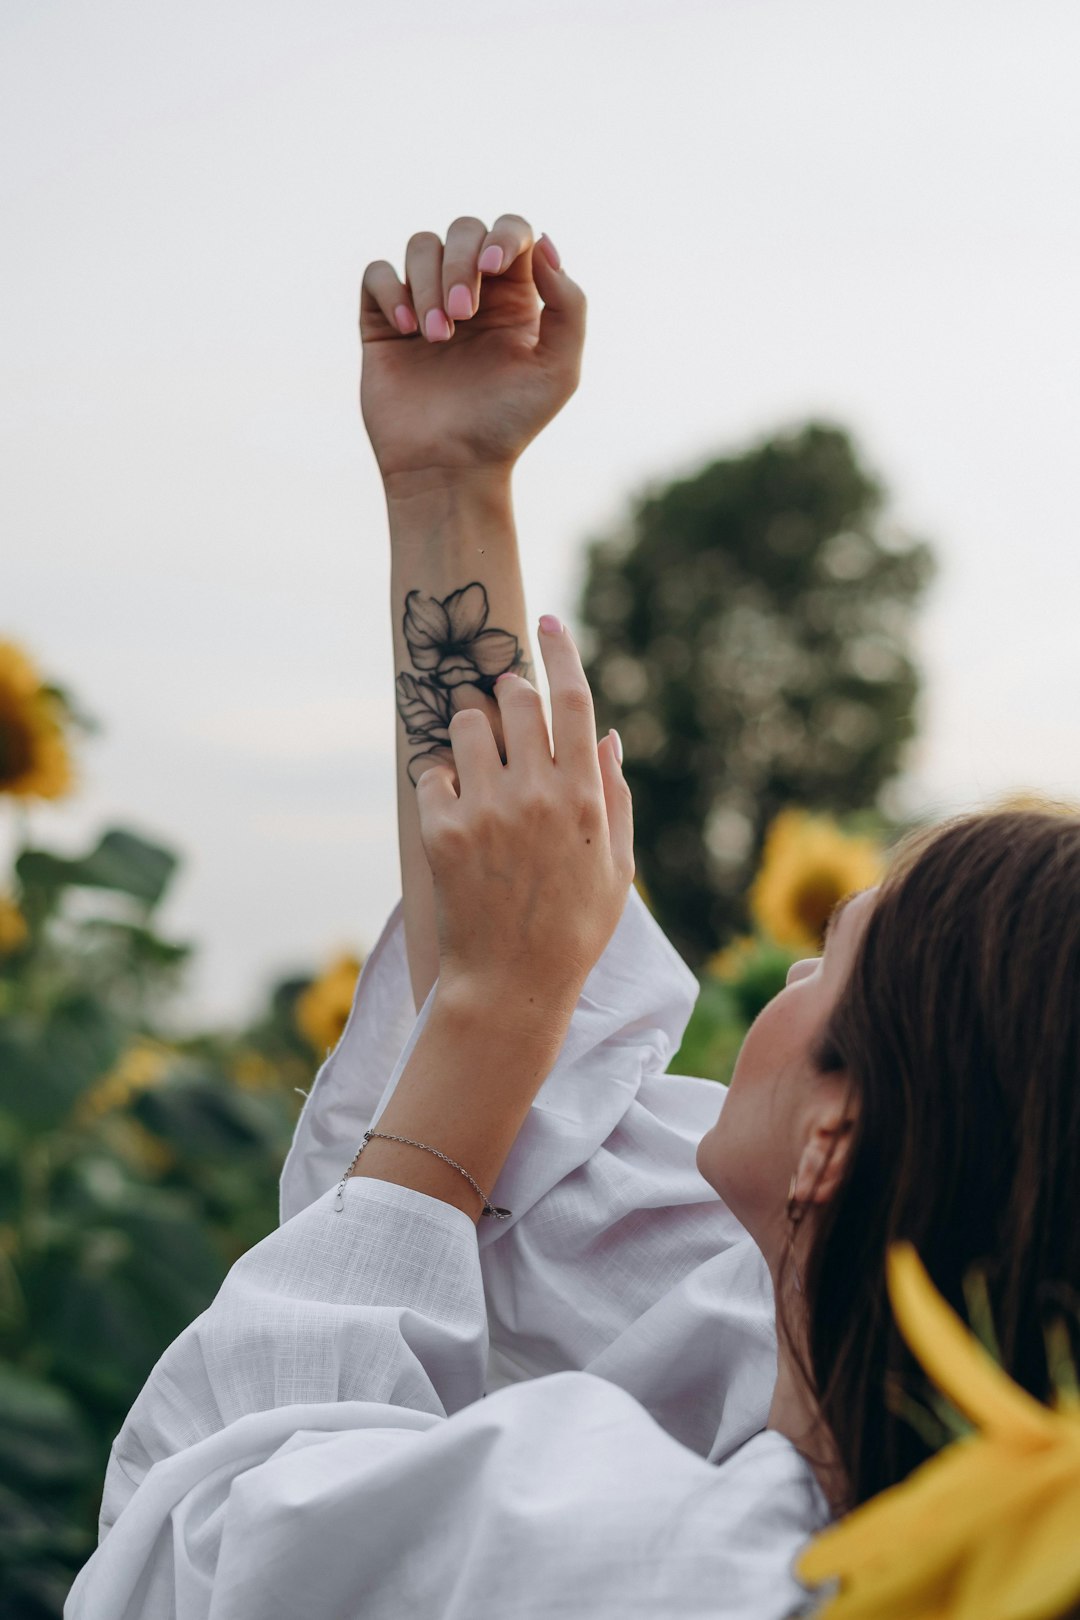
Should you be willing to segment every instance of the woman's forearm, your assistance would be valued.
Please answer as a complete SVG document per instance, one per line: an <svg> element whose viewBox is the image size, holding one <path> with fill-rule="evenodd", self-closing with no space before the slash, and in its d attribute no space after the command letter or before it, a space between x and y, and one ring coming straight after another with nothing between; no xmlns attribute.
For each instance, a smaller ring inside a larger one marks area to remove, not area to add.
<svg viewBox="0 0 1080 1620"><path fill-rule="evenodd" d="M431 759L453 766L446 729L451 714L462 705L483 707L501 750L502 736L497 700L490 694L497 674L509 668L535 682L508 471L468 474L433 471L387 482L386 494L391 545L391 605L397 722L397 801L404 926L415 1008L421 1007L438 975L433 882L420 837L414 782Z"/></svg>
<svg viewBox="0 0 1080 1620"><path fill-rule="evenodd" d="M440 984L426 1022L375 1129L438 1149L466 1169L486 1197L490 1195L535 1097L558 1057L574 1008L566 997L538 998L512 985L450 995ZM431 1152L377 1135L364 1148L351 1173L404 1185L450 1203L479 1221L484 1207L480 1197L461 1172Z"/></svg>

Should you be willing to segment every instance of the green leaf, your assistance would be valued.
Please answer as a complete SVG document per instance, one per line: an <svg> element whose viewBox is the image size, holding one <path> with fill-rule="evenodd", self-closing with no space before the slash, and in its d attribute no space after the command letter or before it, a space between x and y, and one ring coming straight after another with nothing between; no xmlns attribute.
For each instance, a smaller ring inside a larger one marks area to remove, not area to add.
<svg viewBox="0 0 1080 1620"><path fill-rule="evenodd" d="M66 886L102 888L129 894L151 907L159 901L178 863L178 857L166 848L153 844L126 830L113 828L105 833L94 851L81 858L63 858L46 851L29 849L22 851L16 862L16 871L21 883L28 889L52 890Z"/></svg>
<svg viewBox="0 0 1080 1620"><path fill-rule="evenodd" d="M58 1125L85 1089L108 1071L118 1058L125 1039L124 1025L94 997L80 991L63 998L52 1010L42 1031L36 1022L26 1017L7 1020L0 1027L0 1108L15 1116L22 1125L37 1129Z"/></svg>
<svg viewBox="0 0 1080 1620"><path fill-rule="evenodd" d="M739 1015L728 986L707 978L700 983L698 998L684 1034L681 1045L668 1064L668 1072L709 1078L725 1084L730 1080L738 1050L745 1033L745 1026Z"/></svg>
<svg viewBox="0 0 1080 1620"><path fill-rule="evenodd" d="M256 1102L215 1075L183 1076L140 1094L132 1103L131 1114L150 1130L185 1156L198 1160L219 1158L231 1161L238 1155L251 1155L252 1151L266 1152L264 1117Z"/></svg>
<svg viewBox="0 0 1080 1620"><path fill-rule="evenodd" d="M126 1407L164 1349L212 1301L228 1266L197 1208L185 1196L131 1183L95 1216L89 1209L75 1226L69 1204L57 1242L26 1268L25 1284L35 1326L34 1345L50 1375L94 1405Z"/></svg>
<svg viewBox="0 0 1080 1620"><path fill-rule="evenodd" d="M49 1554L59 1553L80 1558L93 1549L94 1539L87 1529L73 1526L59 1510L48 1502L35 1500L0 1484L0 1566L9 1566L19 1561L32 1561L39 1566Z"/></svg>
<svg viewBox="0 0 1080 1620"><path fill-rule="evenodd" d="M170 969L180 966L190 958L195 948L191 943L164 940L153 932L139 925L111 918L93 917L79 923L79 933L91 943L98 942L123 950L134 966L151 969Z"/></svg>
<svg viewBox="0 0 1080 1620"><path fill-rule="evenodd" d="M93 735L101 732L103 728L101 722L82 707L72 695L70 689L55 683L50 683L42 686L41 690L43 694L51 698L63 711L68 723L88 735Z"/></svg>
<svg viewBox="0 0 1080 1620"><path fill-rule="evenodd" d="M0 1362L0 1476L6 1481L48 1485L69 1484L87 1479L97 1464L92 1438L76 1404L65 1391L7 1362Z"/></svg>

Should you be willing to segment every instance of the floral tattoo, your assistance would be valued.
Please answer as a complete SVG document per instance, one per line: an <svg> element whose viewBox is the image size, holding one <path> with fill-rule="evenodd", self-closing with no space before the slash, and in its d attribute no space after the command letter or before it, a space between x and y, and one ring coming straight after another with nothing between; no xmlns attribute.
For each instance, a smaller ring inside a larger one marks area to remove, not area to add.
<svg viewBox="0 0 1080 1620"><path fill-rule="evenodd" d="M431 764L454 765L448 727L453 714L463 707L481 707L500 736L498 704L492 693L498 675L511 671L532 680L531 664L521 656L518 638L506 630L485 628L489 610L487 594L480 582L473 582L440 600L416 590L407 593L403 627L405 641L418 676L403 671L397 678L397 706L410 743L423 746L409 761L408 772L413 785Z"/></svg>

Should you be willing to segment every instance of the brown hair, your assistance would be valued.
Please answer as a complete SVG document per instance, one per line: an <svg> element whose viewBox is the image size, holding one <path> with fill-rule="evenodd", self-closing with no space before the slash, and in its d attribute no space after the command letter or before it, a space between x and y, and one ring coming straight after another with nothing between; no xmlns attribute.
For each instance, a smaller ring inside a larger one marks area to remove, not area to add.
<svg viewBox="0 0 1080 1620"><path fill-rule="evenodd" d="M911 1240L941 1293L965 1316L964 1278L976 1267L984 1273L1003 1365L1018 1382L1044 1401L1052 1394L1043 1329L1048 1315L1074 1314L1080 1285L1080 816L1024 809L961 817L903 846L871 909L849 976L814 1055L821 1072L847 1071L861 1103L843 1183L822 1212L805 1268L808 1374L848 1476L851 1507L902 1479L934 1449L895 1407L894 1389L926 1403L926 1383L894 1327L885 1289L883 1256L892 1240Z"/></svg>

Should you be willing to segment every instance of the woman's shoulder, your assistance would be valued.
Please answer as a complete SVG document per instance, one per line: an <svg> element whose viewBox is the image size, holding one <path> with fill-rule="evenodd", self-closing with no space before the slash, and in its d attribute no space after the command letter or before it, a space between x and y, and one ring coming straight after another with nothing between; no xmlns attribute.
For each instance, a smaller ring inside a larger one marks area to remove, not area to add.
<svg viewBox="0 0 1080 1620"><path fill-rule="evenodd" d="M491 1464L497 1474L503 1466L515 1475L519 1465L557 1485L562 1511L590 1516L599 1501L624 1524L637 1523L643 1533L662 1534L666 1543L686 1548L701 1536L705 1551L731 1555L754 1549L794 1549L827 1523L827 1507L809 1466L785 1436L771 1429L761 1430L719 1463L711 1463L668 1433L628 1391L590 1372L559 1372L507 1386L468 1408L475 1422L496 1427L504 1456Z"/></svg>
<svg viewBox="0 0 1080 1620"><path fill-rule="evenodd" d="M823 1502L808 1464L787 1438L775 1430L760 1430L720 1462L711 1462L678 1440L625 1388L587 1371L562 1371L505 1386L455 1415L455 1422L472 1413L473 1421L494 1423L514 1443L528 1444L534 1456L553 1460L572 1450L582 1461L588 1447L602 1457L624 1452L637 1458L634 1474L654 1476L658 1482L745 1492L755 1489L756 1481L766 1493L790 1483L795 1494L802 1494L808 1482L812 1485L816 1521ZM633 1487L640 1491L640 1477Z"/></svg>
<svg viewBox="0 0 1080 1620"><path fill-rule="evenodd" d="M491 1442L485 1458L485 1503L490 1534L507 1546L532 1542L541 1523L556 1546L587 1545L591 1568L628 1559L652 1588L660 1613L673 1596L665 1584L676 1575L687 1591L712 1591L711 1614L754 1615L759 1620L792 1612L805 1595L789 1572L797 1552L828 1520L828 1510L810 1468L791 1443L776 1431L760 1431L719 1463L711 1463L676 1439L627 1391L592 1373L563 1372L504 1387L451 1419L488 1428ZM730 1609L716 1598L720 1588L732 1595Z"/></svg>
<svg viewBox="0 0 1080 1620"><path fill-rule="evenodd" d="M347 1612L360 1592L365 1620L437 1620L451 1606L480 1620L552 1620L573 1613L599 1620L678 1613L682 1620L782 1620L802 1610L808 1595L791 1574L794 1559L820 1524L819 1500L805 1464L783 1436L758 1433L717 1465L673 1439L627 1391L593 1374L572 1370L504 1387L443 1418L366 1401L251 1415L240 1422L274 1428L259 1445L253 1431L232 1436L232 1470L203 1465L178 1532L170 1500L121 1517L101 1549L113 1566L97 1570L104 1589L115 1583L118 1561L141 1583L151 1548L161 1550L161 1524L167 1516L175 1537L227 1514L214 1579L215 1599L236 1620L299 1612L317 1588L325 1613ZM166 1543L165 1584L171 1584L178 1559Z"/></svg>

